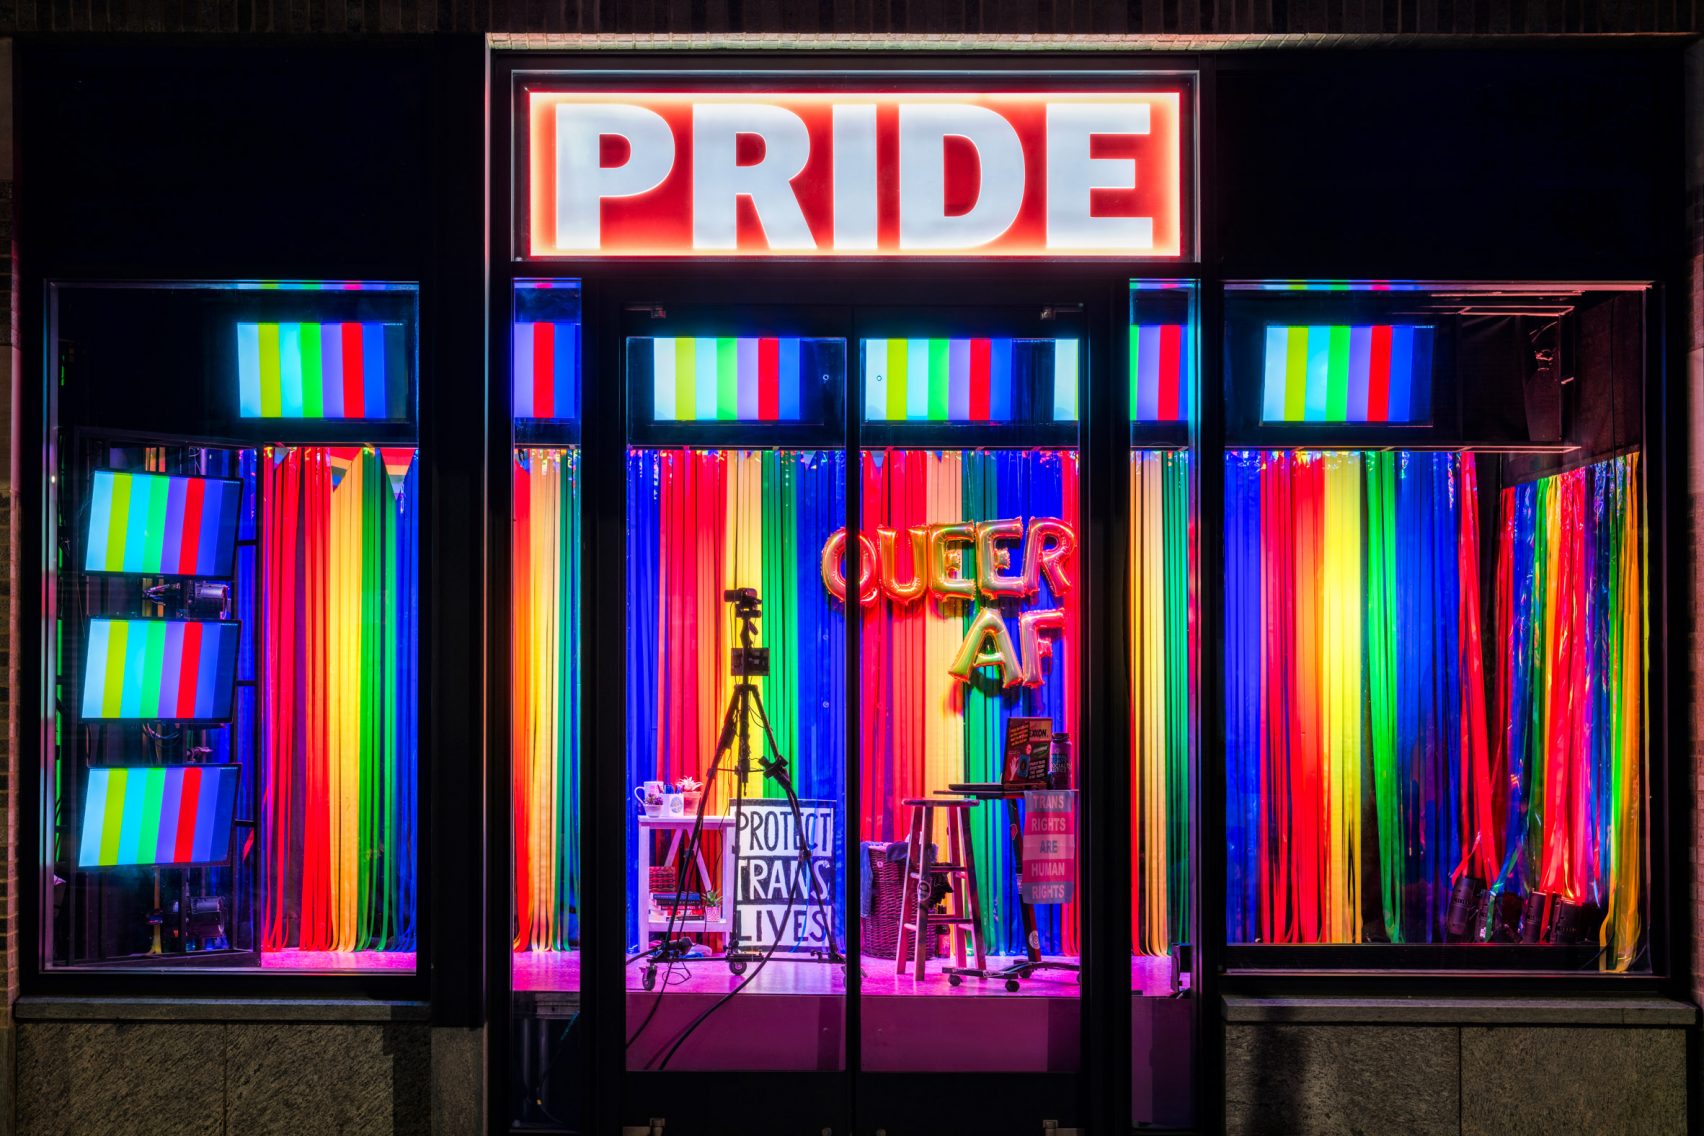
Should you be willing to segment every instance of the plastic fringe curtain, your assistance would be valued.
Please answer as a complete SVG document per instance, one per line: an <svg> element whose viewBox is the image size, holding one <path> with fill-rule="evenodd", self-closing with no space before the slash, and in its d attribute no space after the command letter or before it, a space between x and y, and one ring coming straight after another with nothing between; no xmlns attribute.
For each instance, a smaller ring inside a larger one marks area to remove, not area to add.
<svg viewBox="0 0 1704 1136"><path fill-rule="evenodd" d="M1452 883L1467 874L1489 882L1493 896L1546 891L1599 910L1600 967L1625 970L1639 951L1642 857L1644 624L1637 454L1503 489L1498 517L1492 643L1482 640L1477 470L1473 454L1244 452L1227 455L1226 573L1230 880L1226 914L1233 942L1441 942ZM1485 673L1488 646L1496 668L1491 683Z"/></svg>
<svg viewBox="0 0 1704 1136"><path fill-rule="evenodd" d="M1601 969L1625 971L1641 951L1645 664L1644 571L1637 453L1504 489L1498 523L1495 718L1505 726L1494 734L1490 781L1509 790L1491 806L1503 823L1495 853L1501 864L1494 890L1541 891L1594 905L1604 915L1597 936Z"/></svg>
<svg viewBox="0 0 1704 1136"><path fill-rule="evenodd" d="M569 950L579 940L579 754L580 705L578 684L580 559L578 449L516 449L513 458L512 652L511 680L515 944L516 950Z"/></svg>
<svg viewBox="0 0 1704 1136"><path fill-rule="evenodd" d="M1227 455L1226 580L1228 834L1230 877L1226 912L1231 941L1285 943L1439 941L1452 871L1478 845L1478 827L1462 815L1463 755L1484 753L1484 698L1478 663L1463 659L1479 644L1477 533L1472 510L1473 455L1239 451Z"/></svg>
<svg viewBox="0 0 1704 1136"><path fill-rule="evenodd" d="M883 598L863 609L861 676L863 840L902 840L910 817L901 800L926 795L954 781L998 782L1007 718L1016 715L1045 716L1078 740L1078 588L1056 597L1044 579L1040 595L1021 607L1064 609L1067 623L1041 687L1003 690L997 685L956 683L947 668L976 610L963 600L942 601L932 596L907 607L896 607ZM1076 451L884 450L863 454L863 530L884 526L900 530L933 523L1056 516L1077 530L1078 470ZM993 954L1020 954L1024 948L1004 805L983 804L971 812L971 837L981 877L984 932ZM1077 953L1077 921L1074 905L1036 907L1042 951L1049 953ZM908 556L902 555L895 575L910 579Z"/></svg>
<svg viewBox="0 0 1704 1136"><path fill-rule="evenodd" d="M1196 598L1190 456L1182 451L1136 451L1131 462L1127 628L1130 686L1131 818L1132 950L1141 955L1162 956L1189 935L1189 848L1191 728L1196 704Z"/></svg>
<svg viewBox="0 0 1704 1136"><path fill-rule="evenodd" d="M262 619L264 640L263 811L266 821L263 948L346 951L414 949L416 899L418 470L410 451L386 451L405 472L393 481L379 452L371 447L276 447L262 453Z"/></svg>
<svg viewBox="0 0 1704 1136"><path fill-rule="evenodd" d="M733 683L727 665L736 630L723 591L735 587L758 587L763 603L758 643L771 651L770 677L758 680L760 693L800 798L844 802L844 613L828 596L818 575L819 550L845 518L845 459L838 451L632 449L628 455L628 777L631 786L653 778L674 783L687 774L705 781ZM733 787L731 774L706 786L706 813L722 813ZM636 882L628 873L627 941L638 943ZM748 796L780 796L775 784L755 774L744 787ZM630 810L627 834L628 864L637 863L636 810ZM844 898L837 898L836 929L845 934ZM717 836L705 837L706 860L714 863ZM844 880L844 848L836 848L836 873Z"/></svg>

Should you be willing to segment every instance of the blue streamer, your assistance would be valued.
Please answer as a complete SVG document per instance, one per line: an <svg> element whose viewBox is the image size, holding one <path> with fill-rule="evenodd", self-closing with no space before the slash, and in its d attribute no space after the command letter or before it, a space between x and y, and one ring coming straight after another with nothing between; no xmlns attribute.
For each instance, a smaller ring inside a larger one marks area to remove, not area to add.
<svg viewBox="0 0 1704 1136"><path fill-rule="evenodd" d="M1237 944L1256 941L1259 933L1259 830L1264 793L1260 782L1261 650L1260 458L1256 451L1235 451L1226 454L1225 581L1226 610L1225 643L1226 662L1227 868L1226 920L1228 940Z"/></svg>

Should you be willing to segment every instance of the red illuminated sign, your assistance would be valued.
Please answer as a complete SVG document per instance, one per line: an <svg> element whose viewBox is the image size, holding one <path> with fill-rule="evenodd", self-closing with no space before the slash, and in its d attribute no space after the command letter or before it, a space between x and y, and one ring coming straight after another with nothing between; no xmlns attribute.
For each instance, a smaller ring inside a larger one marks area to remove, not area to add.
<svg viewBox="0 0 1704 1136"><path fill-rule="evenodd" d="M1182 89L1171 90L992 93L692 92L529 91L524 251L533 256L956 256L1177 258L1184 249Z"/></svg>

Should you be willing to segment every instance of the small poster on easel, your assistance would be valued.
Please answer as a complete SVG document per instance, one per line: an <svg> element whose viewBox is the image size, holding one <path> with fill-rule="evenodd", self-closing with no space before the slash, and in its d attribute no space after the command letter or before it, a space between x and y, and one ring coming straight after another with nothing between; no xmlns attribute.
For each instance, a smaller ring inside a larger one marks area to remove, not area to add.
<svg viewBox="0 0 1704 1136"><path fill-rule="evenodd" d="M1002 768L1002 785L1017 787L1038 787L1046 784L1052 734L1050 717L1013 717L1008 720Z"/></svg>
<svg viewBox="0 0 1704 1136"><path fill-rule="evenodd" d="M1037 905L1069 903L1074 897L1076 844L1076 792L1066 791L1034 791L1026 793L1022 840L1022 874L1020 887L1022 902Z"/></svg>

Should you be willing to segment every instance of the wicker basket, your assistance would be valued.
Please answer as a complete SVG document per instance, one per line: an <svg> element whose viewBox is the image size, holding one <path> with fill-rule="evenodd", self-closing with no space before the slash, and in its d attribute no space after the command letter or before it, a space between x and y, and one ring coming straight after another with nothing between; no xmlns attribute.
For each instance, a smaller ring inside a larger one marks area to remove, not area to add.
<svg viewBox="0 0 1704 1136"><path fill-rule="evenodd" d="M906 861L889 859L884 855L887 845L871 845L871 854L865 859L864 870L870 874L872 891L871 914L861 920L861 951L866 956L888 959L894 958L900 922ZM930 955L937 958L945 956L948 951L950 927L942 926L937 928Z"/></svg>

